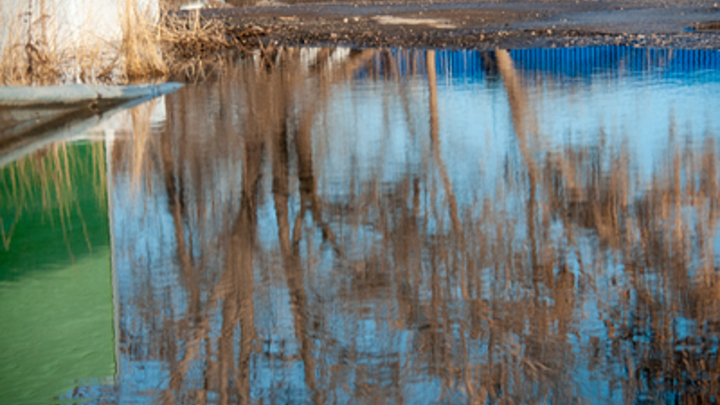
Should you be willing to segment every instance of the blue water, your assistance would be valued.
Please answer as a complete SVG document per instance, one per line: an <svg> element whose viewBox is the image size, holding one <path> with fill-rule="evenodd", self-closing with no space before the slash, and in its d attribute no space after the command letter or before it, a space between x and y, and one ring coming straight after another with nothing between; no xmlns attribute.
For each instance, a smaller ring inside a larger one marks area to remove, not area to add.
<svg viewBox="0 0 720 405"><path fill-rule="evenodd" d="M125 114L105 139L107 190L115 318L116 375L113 384L83 384L61 398L85 397L96 403L650 403L716 403L720 314L717 267L719 206L720 52L612 47L481 52L408 50L290 49L246 58L209 81L193 85Z"/></svg>

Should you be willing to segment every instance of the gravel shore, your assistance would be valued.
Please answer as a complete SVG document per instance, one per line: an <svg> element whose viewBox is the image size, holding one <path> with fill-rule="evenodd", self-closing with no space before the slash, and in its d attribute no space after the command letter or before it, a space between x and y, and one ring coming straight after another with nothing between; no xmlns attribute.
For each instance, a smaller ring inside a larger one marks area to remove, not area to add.
<svg viewBox="0 0 720 405"><path fill-rule="evenodd" d="M276 3L256 6L200 10L204 17L223 20L233 27L254 27L266 33L261 38L262 45L336 45L360 47L411 47L479 49L613 45L699 49L720 49L720 6L714 2L679 2L645 1L553 1L469 2L453 1L431 2L370 2L296 3L292 4Z"/></svg>

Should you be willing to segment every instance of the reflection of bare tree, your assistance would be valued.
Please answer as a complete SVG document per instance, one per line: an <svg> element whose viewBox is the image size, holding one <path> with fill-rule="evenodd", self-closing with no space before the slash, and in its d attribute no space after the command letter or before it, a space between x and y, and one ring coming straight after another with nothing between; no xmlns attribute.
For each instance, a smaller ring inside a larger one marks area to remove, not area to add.
<svg viewBox="0 0 720 405"><path fill-rule="evenodd" d="M158 200L173 229L172 263L185 308L157 299L150 284L138 298L148 310L147 320L156 350L145 357L163 360L171 373L164 402L208 403L299 402L414 402L418 385L435 387L426 402L510 403L579 402L588 395L580 380L593 372L604 385L620 388L629 402L644 392L672 392L687 401L707 401L716 391L718 314L714 243L718 203L716 145L710 141L701 149L671 139L665 167L655 168L648 185L632 167L632 149L607 141L600 128L596 143L540 153L530 94L507 52L496 51L487 62L495 65L508 100L520 158L506 158L507 176L489 180L490 188L452 177L452 148L441 135L441 99L435 63L440 53L309 50L268 49L255 62L245 61L214 82L169 97L167 125L143 151L147 182L163 184L145 191L147 200ZM350 155L351 169L346 183L323 183L330 171L324 143L346 141L335 134L331 116L341 94L353 93L346 81L358 72L401 82L410 80L399 73L403 64L417 71L426 66L429 101L413 95L407 83L384 82L383 104L397 103L409 132L430 134L424 141L413 135L419 151L387 181L382 163L361 161ZM693 324L686 333L672 325L679 317ZM113 156L119 161L132 146L120 143ZM117 179L129 171L118 165ZM461 192L474 193L468 203Z"/></svg>

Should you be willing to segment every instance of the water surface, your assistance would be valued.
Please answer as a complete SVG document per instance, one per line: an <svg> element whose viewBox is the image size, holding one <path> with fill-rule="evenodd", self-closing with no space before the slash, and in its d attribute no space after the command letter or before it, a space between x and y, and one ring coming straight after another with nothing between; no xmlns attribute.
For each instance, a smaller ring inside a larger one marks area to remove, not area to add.
<svg viewBox="0 0 720 405"><path fill-rule="evenodd" d="M717 401L720 323L716 234L720 202L717 137L720 132L720 52L605 48L497 52L318 49L272 49L227 67L217 79L189 87L128 112L126 126L104 141L107 209L114 301L114 381L80 384L60 396L63 401L81 397L99 403L452 403L712 403ZM4 282L0 296L22 288L25 275Z"/></svg>

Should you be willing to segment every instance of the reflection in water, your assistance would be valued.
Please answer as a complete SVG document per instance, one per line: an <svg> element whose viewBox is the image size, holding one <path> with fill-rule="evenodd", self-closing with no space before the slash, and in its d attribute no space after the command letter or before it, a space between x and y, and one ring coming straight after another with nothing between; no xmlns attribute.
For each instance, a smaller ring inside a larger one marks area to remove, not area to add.
<svg viewBox="0 0 720 405"><path fill-rule="evenodd" d="M54 143L0 168L0 309L0 401L4 404L47 404L50 400L77 385L77 379L112 380L113 371L112 303L108 217L106 206L105 150L103 142Z"/></svg>
<svg viewBox="0 0 720 405"><path fill-rule="evenodd" d="M664 52L608 48L567 51L458 52L303 49L271 49L228 70L214 82L185 88L165 98L167 120L108 143L108 176L113 258L117 295L119 360L115 386L78 388L72 396L112 395L122 402L151 400L161 403L581 403L708 403L716 401L720 371L717 354L720 312L716 256L719 199L716 137L720 120L715 111L720 77L716 52ZM591 55L605 55L596 69L569 69L572 63L596 61Z"/></svg>

